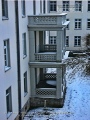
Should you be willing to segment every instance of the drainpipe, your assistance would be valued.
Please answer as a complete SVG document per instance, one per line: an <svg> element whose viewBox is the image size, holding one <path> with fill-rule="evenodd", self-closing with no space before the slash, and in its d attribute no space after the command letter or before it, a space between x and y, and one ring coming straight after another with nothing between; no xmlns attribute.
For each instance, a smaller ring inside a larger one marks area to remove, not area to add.
<svg viewBox="0 0 90 120"><path fill-rule="evenodd" d="M18 108L19 116L19 120L22 120L21 115L21 81L20 68L20 45L19 32L19 19L18 6L18 0L15 0L15 15L16 29L16 45L17 49L16 47L17 51L17 72L18 86Z"/></svg>

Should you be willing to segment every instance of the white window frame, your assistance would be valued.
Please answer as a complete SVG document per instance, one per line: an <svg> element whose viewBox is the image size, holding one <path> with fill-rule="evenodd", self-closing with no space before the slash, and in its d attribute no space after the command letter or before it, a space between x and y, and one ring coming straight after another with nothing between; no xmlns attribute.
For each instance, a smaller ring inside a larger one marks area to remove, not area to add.
<svg viewBox="0 0 90 120"><path fill-rule="evenodd" d="M28 92L27 81L27 71L26 71L23 76L24 76L24 98L26 96Z"/></svg>
<svg viewBox="0 0 90 120"><path fill-rule="evenodd" d="M90 19L87 19L87 29L90 29Z"/></svg>
<svg viewBox="0 0 90 120"><path fill-rule="evenodd" d="M74 47L80 47L81 45L81 36L74 36Z"/></svg>
<svg viewBox="0 0 90 120"><path fill-rule="evenodd" d="M23 48L23 57L24 59L27 55L27 51L26 40L26 33L23 33L22 36Z"/></svg>
<svg viewBox="0 0 90 120"><path fill-rule="evenodd" d="M66 47L69 47L69 36L66 36Z"/></svg>
<svg viewBox="0 0 90 120"><path fill-rule="evenodd" d="M36 15L36 0L33 0L33 14Z"/></svg>
<svg viewBox="0 0 90 120"><path fill-rule="evenodd" d="M21 4L22 12L22 17L25 17L26 16L26 12L25 8L26 10L25 4L25 0L21 0Z"/></svg>
<svg viewBox="0 0 90 120"><path fill-rule="evenodd" d="M69 11L69 6L70 8L69 4L69 1L62 1L63 3L63 11Z"/></svg>
<svg viewBox="0 0 90 120"><path fill-rule="evenodd" d="M82 27L82 20L80 19L75 19L75 29L81 29Z"/></svg>
<svg viewBox="0 0 90 120"><path fill-rule="evenodd" d="M66 28L68 31L69 29L69 23ZM69 21L69 19L66 19L66 21Z"/></svg>
<svg viewBox="0 0 90 120"><path fill-rule="evenodd" d="M4 66L5 70L6 71L10 69L10 50L9 39L5 40L4 41L4 60L5 68Z"/></svg>
<svg viewBox="0 0 90 120"><path fill-rule="evenodd" d="M6 91L6 107L7 115L7 119L11 116L12 112L12 98L11 91L11 87L9 87Z"/></svg>
<svg viewBox="0 0 90 120"><path fill-rule="evenodd" d="M45 0L43 0L43 13L45 13L46 9L46 7Z"/></svg>
<svg viewBox="0 0 90 120"><path fill-rule="evenodd" d="M90 0L88 2L88 4L87 11L90 12Z"/></svg>
<svg viewBox="0 0 90 120"><path fill-rule="evenodd" d="M49 44L51 44L55 45L56 43L56 36L50 36L49 39Z"/></svg>
<svg viewBox="0 0 90 120"><path fill-rule="evenodd" d="M8 19L8 1L6 0L2 0L2 19Z"/></svg>
<svg viewBox="0 0 90 120"><path fill-rule="evenodd" d="M75 11L82 11L82 1L75 1Z"/></svg>
<svg viewBox="0 0 90 120"><path fill-rule="evenodd" d="M57 1L50 1L50 11L55 11L56 13L57 9Z"/></svg>

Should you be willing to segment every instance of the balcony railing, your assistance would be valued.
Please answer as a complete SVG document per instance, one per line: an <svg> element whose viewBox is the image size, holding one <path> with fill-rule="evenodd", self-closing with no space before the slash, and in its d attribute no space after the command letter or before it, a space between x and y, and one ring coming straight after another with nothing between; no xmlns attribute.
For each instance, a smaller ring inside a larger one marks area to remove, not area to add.
<svg viewBox="0 0 90 120"><path fill-rule="evenodd" d="M54 45L46 44L48 45L44 45L44 51L47 52L56 52L56 47L58 46Z"/></svg>
<svg viewBox="0 0 90 120"><path fill-rule="evenodd" d="M56 54L47 54L39 53L35 53L35 61L56 61Z"/></svg>
<svg viewBox="0 0 90 120"><path fill-rule="evenodd" d="M45 98L45 97L49 98L53 97L54 99L56 96L56 89L54 88L37 88L36 91L36 95L37 97L41 97Z"/></svg>
<svg viewBox="0 0 90 120"><path fill-rule="evenodd" d="M66 13L60 14L57 13L55 14L48 13L48 14L34 15L28 16L29 20L29 24L32 25L61 25L62 23L62 17L64 21L65 18L64 18L67 14Z"/></svg>

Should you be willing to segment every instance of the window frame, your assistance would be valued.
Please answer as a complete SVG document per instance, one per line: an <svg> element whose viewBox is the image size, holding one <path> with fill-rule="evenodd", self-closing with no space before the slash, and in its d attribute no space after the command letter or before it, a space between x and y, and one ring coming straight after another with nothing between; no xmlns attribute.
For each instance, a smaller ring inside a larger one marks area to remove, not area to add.
<svg viewBox="0 0 90 120"><path fill-rule="evenodd" d="M81 36L74 36L74 47L81 47ZM80 40L80 41L79 42L79 40Z"/></svg>
<svg viewBox="0 0 90 120"><path fill-rule="evenodd" d="M61 11L70 11L70 2L68 1L62 1L63 10Z"/></svg>
<svg viewBox="0 0 90 120"><path fill-rule="evenodd" d="M4 47L4 66L5 72L9 70L11 68L10 61L10 46L9 39L7 39L3 41Z"/></svg>
<svg viewBox="0 0 90 120"><path fill-rule="evenodd" d="M89 27L90 25L89 26L88 24L90 24L90 19L87 19L87 25L87 29L89 29L90 31L90 27L89 28L88 25Z"/></svg>
<svg viewBox="0 0 90 120"><path fill-rule="evenodd" d="M33 14L36 15L36 0L33 0Z"/></svg>
<svg viewBox="0 0 90 120"><path fill-rule="evenodd" d="M2 0L2 20L8 20L8 1L6 0Z"/></svg>
<svg viewBox="0 0 90 120"><path fill-rule="evenodd" d="M26 16L26 11L25 0L21 0L21 4L22 12L22 18L25 18Z"/></svg>
<svg viewBox="0 0 90 120"><path fill-rule="evenodd" d="M56 36L49 36L49 44L54 45L56 45L56 38L57 40Z"/></svg>
<svg viewBox="0 0 90 120"><path fill-rule="evenodd" d="M66 28L68 31L70 26L69 25L69 23ZM66 20L67 21L69 21L68 17Z"/></svg>
<svg viewBox="0 0 90 120"><path fill-rule="evenodd" d="M11 85L6 91L6 106L7 116L6 114L7 118L7 119L11 116L12 112L12 96Z"/></svg>
<svg viewBox="0 0 90 120"><path fill-rule="evenodd" d="M82 28L82 19L78 18L79 19L75 19L75 23L73 24L75 24L74 29L77 30L81 30Z"/></svg>
<svg viewBox="0 0 90 120"><path fill-rule="evenodd" d="M24 80L24 98L26 96L28 92L27 79L27 71L23 74Z"/></svg>
<svg viewBox="0 0 90 120"><path fill-rule="evenodd" d="M66 47L69 47L69 36L66 36Z"/></svg>
<svg viewBox="0 0 90 120"><path fill-rule="evenodd" d="M90 11L90 1L88 1L87 10L89 13Z"/></svg>
<svg viewBox="0 0 90 120"><path fill-rule="evenodd" d="M22 37L23 49L23 59L27 57L27 46L26 43L27 45L26 38L26 33L22 33Z"/></svg>
<svg viewBox="0 0 90 120"><path fill-rule="evenodd" d="M75 11L78 12L82 12L82 1L75 1Z"/></svg>
<svg viewBox="0 0 90 120"><path fill-rule="evenodd" d="M52 12L56 12L57 10L57 1L49 1L50 9L49 11Z"/></svg>

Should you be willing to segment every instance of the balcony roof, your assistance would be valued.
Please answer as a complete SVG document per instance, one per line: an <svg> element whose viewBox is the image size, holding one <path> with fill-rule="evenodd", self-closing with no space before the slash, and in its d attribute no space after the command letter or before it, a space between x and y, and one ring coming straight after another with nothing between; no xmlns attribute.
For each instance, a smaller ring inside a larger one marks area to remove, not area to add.
<svg viewBox="0 0 90 120"><path fill-rule="evenodd" d="M28 15L28 16L32 17L35 16L39 16L37 17L41 16L39 17L46 16L64 16L68 14L66 13L60 13L62 14L58 13L46 13L48 14L44 14L32 15Z"/></svg>

